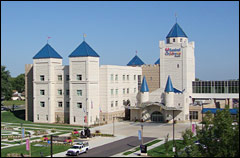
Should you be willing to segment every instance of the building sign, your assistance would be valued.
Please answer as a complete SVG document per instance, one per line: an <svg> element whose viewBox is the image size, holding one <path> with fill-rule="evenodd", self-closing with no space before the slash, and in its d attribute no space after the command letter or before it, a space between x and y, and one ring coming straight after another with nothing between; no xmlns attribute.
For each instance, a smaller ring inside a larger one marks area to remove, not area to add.
<svg viewBox="0 0 240 158"><path fill-rule="evenodd" d="M181 53L180 51L182 50L180 48L178 49L165 48L165 55L167 56L171 56L180 57Z"/></svg>

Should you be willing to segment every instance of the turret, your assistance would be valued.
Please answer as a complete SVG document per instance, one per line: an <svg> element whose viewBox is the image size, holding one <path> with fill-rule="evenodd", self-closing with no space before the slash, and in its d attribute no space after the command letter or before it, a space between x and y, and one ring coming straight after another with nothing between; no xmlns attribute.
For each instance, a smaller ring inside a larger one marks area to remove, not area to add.
<svg viewBox="0 0 240 158"><path fill-rule="evenodd" d="M177 22L172 28L168 34L166 38L167 40L167 44L182 43L186 43L184 42L188 43L188 38L187 36L182 29L178 24Z"/></svg>
<svg viewBox="0 0 240 158"><path fill-rule="evenodd" d="M141 87L140 92L140 99L141 97L140 101L141 103L149 101L149 91L146 79L145 80L145 75L143 78Z"/></svg>
<svg viewBox="0 0 240 158"><path fill-rule="evenodd" d="M174 105L174 90L170 76L168 76L168 78L165 89L165 106L169 107L173 107Z"/></svg>

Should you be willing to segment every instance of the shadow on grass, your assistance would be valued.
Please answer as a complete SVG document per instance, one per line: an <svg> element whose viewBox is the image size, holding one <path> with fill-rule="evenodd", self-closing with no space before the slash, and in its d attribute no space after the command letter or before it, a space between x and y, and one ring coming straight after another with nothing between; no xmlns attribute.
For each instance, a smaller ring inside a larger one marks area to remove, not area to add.
<svg viewBox="0 0 240 158"><path fill-rule="evenodd" d="M12 111L12 112L14 115L16 117L24 121L25 121L25 110L23 109L24 110L20 110Z"/></svg>

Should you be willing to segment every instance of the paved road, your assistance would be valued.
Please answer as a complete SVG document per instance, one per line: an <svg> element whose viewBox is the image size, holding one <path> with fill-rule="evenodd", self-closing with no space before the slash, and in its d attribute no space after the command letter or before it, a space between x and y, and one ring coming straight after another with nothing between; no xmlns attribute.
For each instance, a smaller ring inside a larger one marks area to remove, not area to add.
<svg viewBox="0 0 240 158"><path fill-rule="evenodd" d="M131 136L126 138L125 138L111 143L94 148L89 150L88 153L84 153L78 156L79 157L109 157L118 153L131 149L140 145L141 143L141 141L137 139L139 138L135 136ZM152 137L144 137L144 143L148 142L157 138Z"/></svg>

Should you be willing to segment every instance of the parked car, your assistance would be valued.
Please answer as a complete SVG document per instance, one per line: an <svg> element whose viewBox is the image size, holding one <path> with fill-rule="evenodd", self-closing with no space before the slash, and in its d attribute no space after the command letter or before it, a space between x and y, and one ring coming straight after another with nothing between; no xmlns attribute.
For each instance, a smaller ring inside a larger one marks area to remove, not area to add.
<svg viewBox="0 0 240 158"><path fill-rule="evenodd" d="M9 111L10 109L6 107L1 107L1 111Z"/></svg>
<svg viewBox="0 0 240 158"><path fill-rule="evenodd" d="M69 148L67 152L66 155L71 156L76 156L82 153L86 153L89 149L89 145L88 142L80 142L82 143L77 143L77 144L72 146L71 148L70 146L70 150Z"/></svg>

